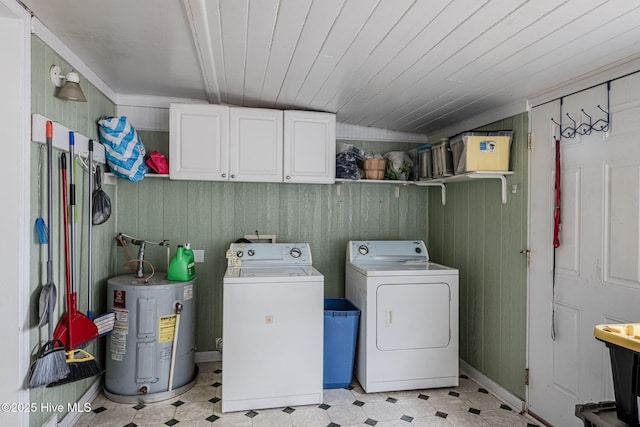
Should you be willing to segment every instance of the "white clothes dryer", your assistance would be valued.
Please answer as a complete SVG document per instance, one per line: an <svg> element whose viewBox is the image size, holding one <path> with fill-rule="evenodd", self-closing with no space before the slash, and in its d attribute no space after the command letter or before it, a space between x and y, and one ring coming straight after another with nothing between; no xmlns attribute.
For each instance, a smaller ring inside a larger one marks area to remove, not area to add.
<svg viewBox="0 0 640 427"><path fill-rule="evenodd" d="M222 412L313 404L321 404L323 393L323 336L324 314L324 276L313 267L309 245L305 243L276 243L234 244L230 248L227 256L232 258L223 281Z"/></svg>
<svg viewBox="0 0 640 427"><path fill-rule="evenodd" d="M457 269L430 262L426 246L423 241L349 241L347 248L345 296L361 311L354 373L365 392L376 392L457 386L459 381L459 301L459 273Z"/></svg>

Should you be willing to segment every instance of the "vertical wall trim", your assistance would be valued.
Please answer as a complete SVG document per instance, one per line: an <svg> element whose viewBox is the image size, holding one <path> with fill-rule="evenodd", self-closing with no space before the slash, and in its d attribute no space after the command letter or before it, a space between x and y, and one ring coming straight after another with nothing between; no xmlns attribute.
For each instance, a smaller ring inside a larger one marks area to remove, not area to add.
<svg viewBox="0 0 640 427"><path fill-rule="evenodd" d="M21 125L22 131L22 165L21 194L23 194L20 211L20 217L23 222L20 249L21 258L20 269L22 276L20 281L19 318L24 322L20 331L19 344L19 364L18 369L19 373L27 372L30 359L30 333L28 322L30 296L29 292L30 286L30 250L29 239L31 235L30 220L30 200L29 196L31 187L30 170L31 155L30 132L31 98L31 38L29 21L30 17L26 14L19 15L23 23L23 60L22 121ZM19 392L19 399L24 402L29 402L29 392L25 390ZM29 422L28 412L21 415L20 424L26 426Z"/></svg>
<svg viewBox="0 0 640 427"><path fill-rule="evenodd" d="M29 400L29 391L24 388L24 379L28 370L30 358L29 346L30 258L30 167L31 163L29 138L30 132L30 86L31 82L30 73L31 53L29 15L17 2L9 0L0 0L1 20L5 23L1 26L2 40L14 40L4 45L13 47L2 50L4 61L2 77L13 79L14 89L7 91L0 103L0 107L3 111L3 126L8 140L14 140L15 144L7 144L6 150L8 156L14 156L14 162L3 167L3 177L14 177L19 185L2 193L16 201L17 208L1 215L4 221L11 226L18 225L17 230L12 230L6 237L17 246L17 250L4 252L7 265L14 266L6 273L11 285L7 287L5 297L18 303L5 311L0 316L4 324L1 329L5 337L6 354L4 359L5 365L0 371L6 380L0 388L0 395L3 401L28 404ZM29 412L23 411L15 414L2 414L4 424L29 426Z"/></svg>
<svg viewBox="0 0 640 427"><path fill-rule="evenodd" d="M530 336L531 320L530 316L531 310L531 289L530 291L531 281L530 254L527 254L527 266L525 274L526 288L525 292L526 298L526 316L525 321L526 329L525 344L526 342L525 361L525 367L529 370L530 362ZM531 191L527 188L526 209L526 244L527 252L531 247ZM532 170L531 165L532 161L531 148L526 155L527 163L527 181L529 189L532 177ZM530 105L527 111L527 119L528 123L527 128L528 135L531 137L532 132L531 107ZM525 386L525 402L530 403L529 391L531 389L527 383Z"/></svg>

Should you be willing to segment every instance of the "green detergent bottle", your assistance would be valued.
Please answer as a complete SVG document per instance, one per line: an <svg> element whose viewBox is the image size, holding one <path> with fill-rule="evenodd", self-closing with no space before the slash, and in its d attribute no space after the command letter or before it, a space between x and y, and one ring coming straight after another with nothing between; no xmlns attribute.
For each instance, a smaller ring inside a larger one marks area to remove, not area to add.
<svg viewBox="0 0 640 427"><path fill-rule="evenodd" d="M190 247L189 242L184 245L179 245L175 254L171 259L167 276L167 279L173 281L191 281L195 276L195 265L193 252Z"/></svg>

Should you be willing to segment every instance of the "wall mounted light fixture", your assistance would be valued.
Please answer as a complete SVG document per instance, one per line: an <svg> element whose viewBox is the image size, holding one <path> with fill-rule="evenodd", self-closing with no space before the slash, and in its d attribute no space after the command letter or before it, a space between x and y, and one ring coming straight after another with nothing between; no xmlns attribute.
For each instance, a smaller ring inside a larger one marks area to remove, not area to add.
<svg viewBox="0 0 640 427"><path fill-rule="evenodd" d="M74 70L64 75L60 75L60 67L56 65L52 65L50 68L50 74L51 80L55 86L61 88L58 92L56 96L61 99L79 102L86 102L86 99L79 84L79 76Z"/></svg>

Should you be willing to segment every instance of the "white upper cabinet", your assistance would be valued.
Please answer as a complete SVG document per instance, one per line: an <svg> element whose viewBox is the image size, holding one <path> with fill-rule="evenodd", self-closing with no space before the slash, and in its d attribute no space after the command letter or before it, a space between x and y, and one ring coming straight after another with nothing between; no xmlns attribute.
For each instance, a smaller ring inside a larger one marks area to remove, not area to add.
<svg viewBox="0 0 640 427"><path fill-rule="evenodd" d="M210 104L170 104L170 141L169 158L171 179L244 182L328 183L333 183L335 179L335 115L329 113L236 107Z"/></svg>
<svg viewBox="0 0 640 427"><path fill-rule="evenodd" d="M225 106L204 104L171 104L170 111L169 171L171 179L196 180L227 180L229 173L229 107Z"/></svg>
<svg viewBox="0 0 640 427"><path fill-rule="evenodd" d="M283 114L280 110L252 108L230 107L229 170L230 181L251 182L282 182L283 158Z"/></svg>
<svg viewBox="0 0 640 427"><path fill-rule="evenodd" d="M284 112L284 183L333 183L335 179L335 160L336 146L335 131L336 127L335 114L318 112L288 110Z"/></svg>

